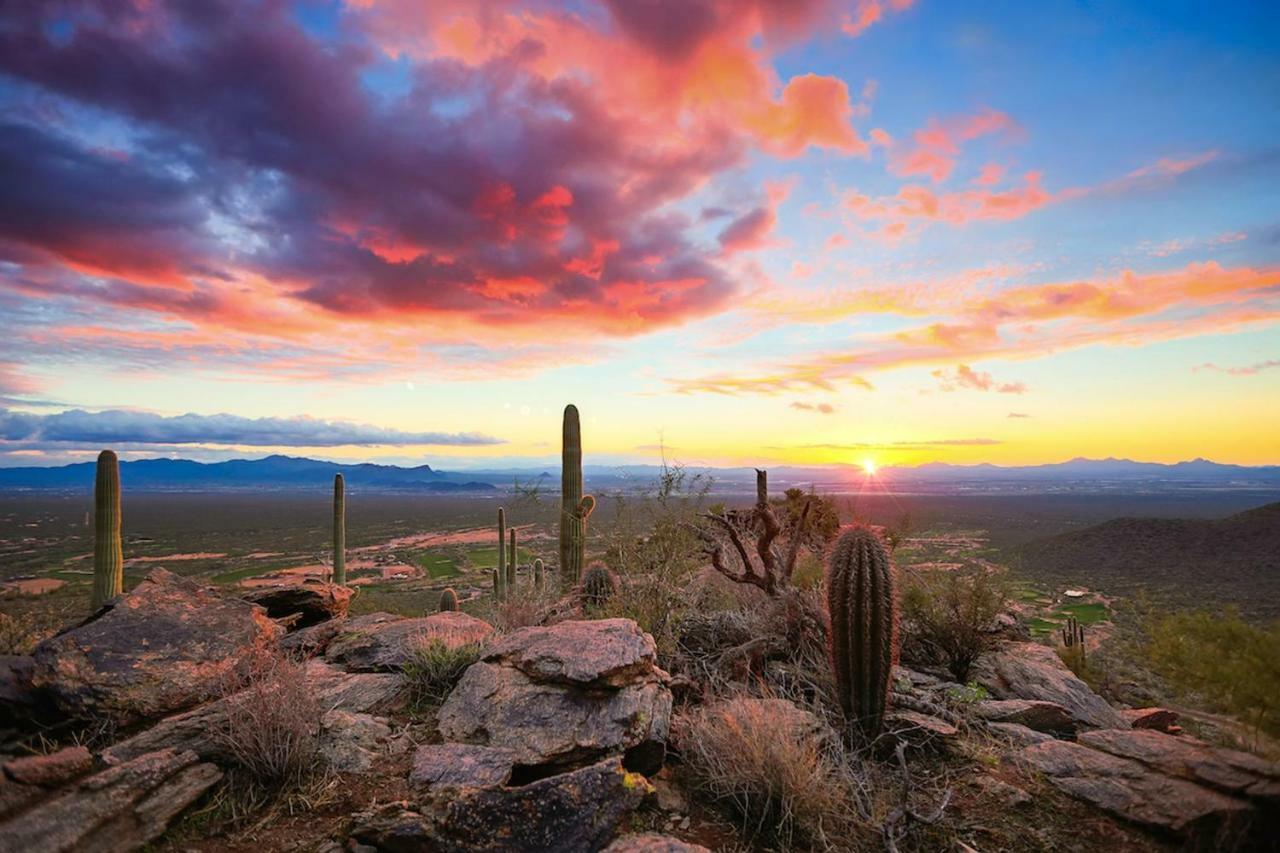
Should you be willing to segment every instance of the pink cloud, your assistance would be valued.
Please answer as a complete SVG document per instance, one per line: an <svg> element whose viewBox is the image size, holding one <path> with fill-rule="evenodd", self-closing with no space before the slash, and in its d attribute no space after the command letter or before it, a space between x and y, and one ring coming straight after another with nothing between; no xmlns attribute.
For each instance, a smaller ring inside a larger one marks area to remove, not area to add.
<svg viewBox="0 0 1280 853"><path fill-rule="evenodd" d="M1019 128L1007 114L996 110L987 109L973 115L953 117L945 120L933 119L922 129L915 132L912 147L895 152L890 161L890 169L893 173L904 176L925 175L936 184L946 180L951 174L963 144L986 135L1015 133Z"/></svg>
<svg viewBox="0 0 1280 853"><path fill-rule="evenodd" d="M1020 382L1002 383L993 379L990 373L974 370L966 364L959 364L953 371L942 369L935 370L931 373L938 381L941 390L947 392L964 389L1011 394L1023 394L1028 390L1026 385Z"/></svg>
<svg viewBox="0 0 1280 853"><path fill-rule="evenodd" d="M836 411L835 407L827 403L819 403L815 404L799 401L795 401L790 404L791 408L801 411L805 411L814 412L822 414L834 414Z"/></svg>
<svg viewBox="0 0 1280 853"><path fill-rule="evenodd" d="M1213 363L1205 363L1193 368L1193 373L1204 370L1220 372L1235 376L1252 375L1275 368L1280 367L1280 360L1268 360L1244 366L1230 367L1221 367Z"/></svg>

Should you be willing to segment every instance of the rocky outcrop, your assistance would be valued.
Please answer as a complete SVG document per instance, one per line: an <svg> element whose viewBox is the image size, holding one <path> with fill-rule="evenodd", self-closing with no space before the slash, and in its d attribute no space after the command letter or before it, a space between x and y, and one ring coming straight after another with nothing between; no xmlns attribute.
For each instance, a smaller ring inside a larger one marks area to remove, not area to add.
<svg viewBox="0 0 1280 853"><path fill-rule="evenodd" d="M169 748L191 751L206 759L225 760L216 733L223 727L237 695L233 694L183 713L162 720L150 728L115 744L104 752L102 757L108 764L118 764L155 750ZM343 672L321 661L313 660L307 663L306 675L322 708L353 713L366 713L392 700L401 688L401 677L395 674Z"/></svg>
<svg viewBox="0 0 1280 853"><path fill-rule="evenodd" d="M485 643L493 634L495 629L488 623L460 611L449 611L418 618L406 618L385 613L375 613L346 620L339 634L327 644L325 659L350 671L373 672L400 670L416 646L431 639L438 639L453 647L470 643Z"/></svg>
<svg viewBox="0 0 1280 853"><path fill-rule="evenodd" d="M392 730L386 721L370 714L334 709L323 714L320 722L319 751L327 766L332 770L343 773L362 773L369 770L380 757L392 751L402 752L409 747L407 741L393 739Z"/></svg>
<svg viewBox="0 0 1280 853"><path fill-rule="evenodd" d="M983 657L974 665L971 677L998 699L1022 699L1047 701L1062 707L1077 725L1098 728L1122 728L1128 725L1121 714L1095 693L1063 664L1052 648L1035 643L1013 643Z"/></svg>
<svg viewBox="0 0 1280 853"><path fill-rule="evenodd" d="M1187 739L1147 730L1119 729L1081 733L1078 742L1049 741L1024 748L1018 757L1065 792L1117 816L1146 827L1180 836L1190 844L1203 849L1245 849L1252 843L1274 837L1276 816L1280 813L1280 767L1244 753L1216 748Z"/></svg>
<svg viewBox="0 0 1280 853"><path fill-rule="evenodd" d="M1070 732L1075 730L1075 721L1066 709L1056 703L1042 700L1008 699L1006 700L985 700L975 703L972 709L974 714L980 718L990 722L1019 724L1039 732Z"/></svg>
<svg viewBox="0 0 1280 853"><path fill-rule="evenodd" d="M510 755L483 757L473 751L471 767L489 769L466 774L462 785L456 777L420 786L417 801L391 804L356 815L351 837L358 843L392 853L425 850L459 853L463 851L496 851L528 853L601 849L615 833L618 825L652 790L643 777L626 771L615 757L579 769L522 784L469 784L502 776L501 768ZM415 768L432 762L415 760Z"/></svg>
<svg viewBox="0 0 1280 853"><path fill-rule="evenodd" d="M1014 723L989 722L986 727L989 732L995 734L1012 746L1019 748L1056 739L1053 735L1035 731L1023 725Z"/></svg>
<svg viewBox="0 0 1280 853"><path fill-rule="evenodd" d="M353 591L348 587L322 582L305 583L257 588L241 595L245 600L263 607L272 619L290 620L290 630L296 630L346 616Z"/></svg>
<svg viewBox="0 0 1280 853"><path fill-rule="evenodd" d="M662 765L670 720L672 701L666 674L657 668L654 641L629 619L563 622L553 626L520 629L496 642L466 673L438 713L439 729L445 740L511 749L520 764L566 767L612 755L627 755L628 767L650 773Z"/></svg>
<svg viewBox="0 0 1280 853"><path fill-rule="evenodd" d="M72 746L47 754L26 756L7 760L1 768L5 778L16 783L35 786L50 787L60 785L89 771L93 765L93 758L88 749L83 746Z"/></svg>
<svg viewBox="0 0 1280 853"><path fill-rule="evenodd" d="M605 848L604 853L710 853L709 849L700 845L683 841L674 837L652 833L624 835Z"/></svg>
<svg viewBox="0 0 1280 853"><path fill-rule="evenodd" d="M505 786L511 778L518 756L513 750L465 744L449 743L419 747L414 755L409 781L412 788L421 791L440 791L446 788L484 788Z"/></svg>
<svg viewBox="0 0 1280 853"><path fill-rule="evenodd" d="M1126 709L1119 711L1134 729L1150 729L1163 732L1168 732L1180 728L1176 725L1179 715L1175 712L1164 708L1153 707L1137 709Z"/></svg>
<svg viewBox="0 0 1280 853"><path fill-rule="evenodd" d="M269 619L264 609L156 568L133 591L112 600L89 621L41 643L34 649L30 685L47 695L61 712L75 717L106 716L123 725L191 706L217 692L247 661L275 652L282 629Z"/></svg>
<svg viewBox="0 0 1280 853"><path fill-rule="evenodd" d="M62 853L66 851L134 851L158 837L168 827L169 822L220 780L222 773L214 765L200 762L194 753L167 750L141 755L128 763L91 775L0 823L0 838L5 849L30 853Z"/></svg>

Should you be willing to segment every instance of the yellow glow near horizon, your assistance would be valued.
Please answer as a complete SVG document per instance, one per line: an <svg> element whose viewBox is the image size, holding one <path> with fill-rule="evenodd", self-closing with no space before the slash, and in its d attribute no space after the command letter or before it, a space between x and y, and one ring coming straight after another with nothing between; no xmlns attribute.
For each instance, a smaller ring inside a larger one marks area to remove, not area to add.
<svg viewBox="0 0 1280 853"><path fill-rule="evenodd" d="M865 472L869 476L874 476L876 469L876 463L871 458L867 458L862 461L862 466Z"/></svg>

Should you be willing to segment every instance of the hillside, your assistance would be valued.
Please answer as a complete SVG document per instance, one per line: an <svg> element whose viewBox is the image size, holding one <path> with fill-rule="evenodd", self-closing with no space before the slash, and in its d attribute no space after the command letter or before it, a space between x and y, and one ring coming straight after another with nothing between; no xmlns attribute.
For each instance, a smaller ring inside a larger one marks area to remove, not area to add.
<svg viewBox="0 0 1280 853"><path fill-rule="evenodd" d="M1255 619L1280 617L1280 501L1221 519L1120 518L1077 531L1033 541L1017 552L1022 573L1036 578L1090 586L1108 593L1127 593L1143 586L1157 600L1168 600L1191 606L1213 606L1230 602Z"/></svg>

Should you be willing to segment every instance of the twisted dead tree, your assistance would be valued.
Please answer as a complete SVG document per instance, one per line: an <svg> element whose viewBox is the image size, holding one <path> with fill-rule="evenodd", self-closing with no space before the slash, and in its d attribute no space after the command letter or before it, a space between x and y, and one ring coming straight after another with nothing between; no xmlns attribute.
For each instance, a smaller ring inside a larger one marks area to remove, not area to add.
<svg viewBox="0 0 1280 853"><path fill-rule="evenodd" d="M807 500L799 515L789 527L785 557L777 541L784 529L769 503L766 470L757 469L757 502L750 511L732 510L722 513L704 512L701 517L713 525L709 530L705 525L693 528L704 544L705 552L715 569L731 581L754 585L772 597L777 597L789 586L802 543L804 526L812 503ZM726 544L731 546L735 560L727 553ZM747 539L754 539L753 547L749 549Z"/></svg>

